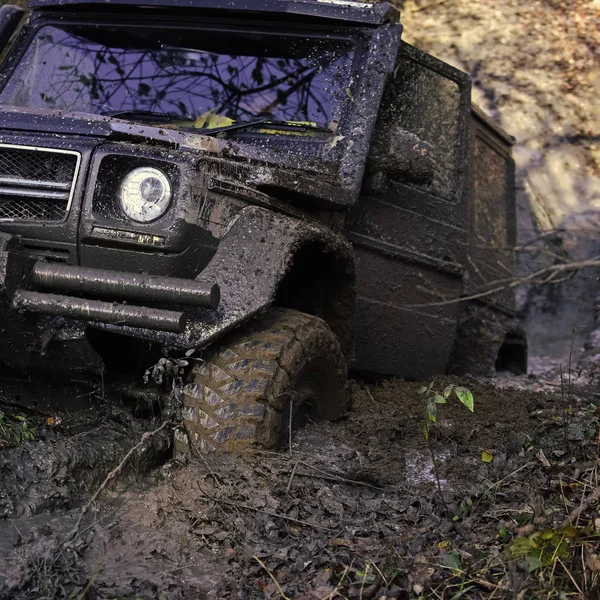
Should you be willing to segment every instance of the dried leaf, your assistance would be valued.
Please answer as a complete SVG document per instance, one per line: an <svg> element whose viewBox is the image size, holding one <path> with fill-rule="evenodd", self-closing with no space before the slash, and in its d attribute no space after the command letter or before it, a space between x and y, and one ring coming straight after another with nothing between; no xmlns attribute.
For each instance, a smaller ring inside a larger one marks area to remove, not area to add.
<svg viewBox="0 0 600 600"><path fill-rule="evenodd" d="M592 554L588 556L586 560L586 564L591 571L594 572L600 572L600 556L597 554Z"/></svg>
<svg viewBox="0 0 600 600"><path fill-rule="evenodd" d="M541 463L546 467L551 467L551 464L546 457L542 449L540 449L536 454L536 456Z"/></svg>

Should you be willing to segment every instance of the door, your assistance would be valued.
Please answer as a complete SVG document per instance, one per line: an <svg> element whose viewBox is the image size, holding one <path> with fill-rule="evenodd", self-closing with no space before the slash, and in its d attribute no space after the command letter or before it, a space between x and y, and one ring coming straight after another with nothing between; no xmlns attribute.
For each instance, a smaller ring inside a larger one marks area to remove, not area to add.
<svg viewBox="0 0 600 600"><path fill-rule="evenodd" d="M466 194L469 133L470 81L467 75L406 44L401 44L396 65L385 90L361 198L347 217L347 231L355 249L357 266L357 300L354 368L361 371L414 378L425 378L445 370L456 333L458 306L468 242Z"/></svg>

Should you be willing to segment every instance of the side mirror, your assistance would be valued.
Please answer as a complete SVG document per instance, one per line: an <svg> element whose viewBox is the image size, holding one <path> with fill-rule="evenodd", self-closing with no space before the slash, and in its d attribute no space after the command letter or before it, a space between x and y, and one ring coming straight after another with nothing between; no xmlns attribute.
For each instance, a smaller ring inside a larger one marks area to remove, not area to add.
<svg viewBox="0 0 600 600"><path fill-rule="evenodd" d="M12 5L4 5L0 7L0 52L3 50L10 39L15 32L25 13L24 9L18 6Z"/></svg>
<svg viewBox="0 0 600 600"><path fill-rule="evenodd" d="M433 180L435 169L435 163L433 159L433 146L414 134L397 126L392 125L386 130L377 135L373 142L367 163L366 173L367 177L366 187L373 192L381 192L387 185L387 179L417 184L428 184Z"/></svg>

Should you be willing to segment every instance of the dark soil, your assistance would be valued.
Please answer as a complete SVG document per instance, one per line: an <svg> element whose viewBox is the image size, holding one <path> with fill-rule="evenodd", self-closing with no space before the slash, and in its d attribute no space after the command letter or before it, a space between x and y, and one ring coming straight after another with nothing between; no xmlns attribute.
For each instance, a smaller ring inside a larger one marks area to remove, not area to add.
<svg viewBox="0 0 600 600"><path fill-rule="evenodd" d="M420 384L394 380L375 385L352 383L352 410L339 422L312 425L297 433L290 449L280 453L261 452L245 458L210 454L183 464L173 459L142 481L124 476L74 531L81 507L0 523L0 599L39 598L279 598L324 600L328 598L491 598L578 597L576 586L592 595L598 572L581 564L593 565L600 525L589 485L596 476L600 395L581 376L571 390L558 379L500 378L494 381L461 380L476 396L473 415L457 402L440 407L432 441L443 497L439 493L430 451L423 435L423 400L417 394ZM560 532L554 548L565 569L555 561L553 570L535 562L539 532ZM583 502L581 516L571 515L575 527L567 537L562 523ZM578 552L573 564L566 550ZM442 379L439 388L457 380Z"/></svg>

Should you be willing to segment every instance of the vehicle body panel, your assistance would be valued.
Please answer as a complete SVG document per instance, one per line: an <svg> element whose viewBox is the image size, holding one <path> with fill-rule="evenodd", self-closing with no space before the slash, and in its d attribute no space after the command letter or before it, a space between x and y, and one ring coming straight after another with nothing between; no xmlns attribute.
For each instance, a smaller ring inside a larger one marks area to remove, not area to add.
<svg viewBox="0 0 600 600"><path fill-rule="evenodd" d="M355 247L357 263L357 323L354 369L364 371L420 378L445 370L453 345L466 256L467 220L467 204L465 194L468 185L466 165L469 161L468 113L470 104L470 82L465 75L406 44L401 45L394 72L384 94L373 146L375 155L370 158L369 174L361 201L349 212L347 225L350 239ZM406 155L412 147L422 143L423 155L417 153L407 164L390 164L386 151L377 154L378 146L387 149L395 145L394 135L410 142ZM431 169L428 181L421 181L429 165ZM441 300L449 302L443 306L427 306ZM424 167L419 167L419 161L428 161ZM442 133L448 138L445 145Z"/></svg>

